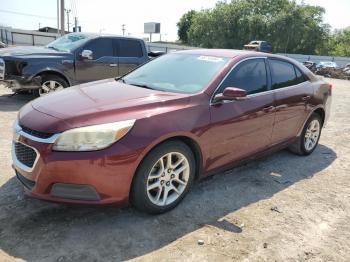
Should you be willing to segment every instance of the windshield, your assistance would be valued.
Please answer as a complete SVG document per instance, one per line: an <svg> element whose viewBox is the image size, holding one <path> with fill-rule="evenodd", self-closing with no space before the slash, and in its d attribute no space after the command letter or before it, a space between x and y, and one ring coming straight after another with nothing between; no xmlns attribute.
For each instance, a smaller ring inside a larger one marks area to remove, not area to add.
<svg viewBox="0 0 350 262"><path fill-rule="evenodd" d="M54 41L47 45L47 48L51 48L58 51L69 52L73 51L76 48L87 41L92 38L91 36L82 34L68 34Z"/></svg>
<svg viewBox="0 0 350 262"><path fill-rule="evenodd" d="M186 54L174 54L176 53L162 56L148 63L132 72L123 78L123 81L128 84L135 85L158 90L182 93L195 93L207 86L210 81L224 66L228 62L228 58L209 56Z"/></svg>

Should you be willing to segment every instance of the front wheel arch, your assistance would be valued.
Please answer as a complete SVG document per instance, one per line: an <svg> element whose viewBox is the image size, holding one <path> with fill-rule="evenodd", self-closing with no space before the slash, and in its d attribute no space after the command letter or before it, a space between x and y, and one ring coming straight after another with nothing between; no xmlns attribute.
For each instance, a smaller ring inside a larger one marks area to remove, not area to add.
<svg viewBox="0 0 350 262"><path fill-rule="evenodd" d="M317 108L317 109L313 111L313 113L318 114L321 118L322 122L322 126L324 125L325 119L325 112L323 108Z"/></svg>
<svg viewBox="0 0 350 262"><path fill-rule="evenodd" d="M134 183L135 175L138 171L143 161L152 150L164 143L171 141L178 141L183 143L187 145L191 150L195 158L196 169L195 176L195 180L199 180L201 174L203 170L203 157L202 152L198 143L193 139L187 136L174 136L165 139L157 143L147 150L147 151L139 162L136 169L135 170L134 175L131 182L129 192L129 196L130 198L130 193Z"/></svg>
<svg viewBox="0 0 350 262"><path fill-rule="evenodd" d="M45 76L52 75L62 78L68 85L68 87L71 86L71 82L69 80L65 75L56 71L50 70L46 70L48 71L43 71L37 74L35 77L38 76L42 77Z"/></svg>

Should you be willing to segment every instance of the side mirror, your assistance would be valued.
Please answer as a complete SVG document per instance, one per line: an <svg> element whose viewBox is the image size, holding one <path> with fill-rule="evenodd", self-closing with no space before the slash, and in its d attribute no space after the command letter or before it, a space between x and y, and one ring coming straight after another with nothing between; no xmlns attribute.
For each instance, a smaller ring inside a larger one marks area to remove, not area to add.
<svg viewBox="0 0 350 262"><path fill-rule="evenodd" d="M232 87L228 87L224 89L223 93L217 94L214 97L213 102L215 103L220 102L226 100L230 101L237 100L243 100L247 99L247 95L245 90L238 88Z"/></svg>
<svg viewBox="0 0 350 262"><path fill-rule="evenodd" d="M81 54L81 57L84 59L92 60L93 58L93 52L90 50L83 50Z"/></svg>

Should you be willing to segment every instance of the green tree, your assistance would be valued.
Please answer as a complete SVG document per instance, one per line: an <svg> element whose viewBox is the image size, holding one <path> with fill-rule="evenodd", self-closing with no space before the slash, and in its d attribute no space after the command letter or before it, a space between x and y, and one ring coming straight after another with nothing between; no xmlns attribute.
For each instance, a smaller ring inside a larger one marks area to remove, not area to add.
<svg viewBox="0 0 350 262"><path fill-rule="evenodd" d="M217 3L213 9L207 9L196 13L191 18L191 23L187 35L187 43L197 46L211 48L230 48L241 49L243 45L253 40L265 40L271 42L275 52L300 53L303 54L314 54L317 50L321 50L325 41L329 33L329 26L323 23L323 17L325 10L321 7L302 4L298 5L295 1L283 0L232 0L230 3L222 2Z"/></svg>
<svg viewBox="0 0 350 262"><path fill-rule="evenodd" d="M345 29L347 30L340 30L330 37L329 42L329 54L335 56L350 56L350 29Z"/></svg>
<svg viewBox="0 0 350 262"><path fill-rule="evenodd" d="M192 10L188 12L181 17L179 22L177 23L178 29L178 35L180 40L184 43L188 43L188 32L190 27L192 23L193 18L196 14L197 12L193 10Z"/></svg>

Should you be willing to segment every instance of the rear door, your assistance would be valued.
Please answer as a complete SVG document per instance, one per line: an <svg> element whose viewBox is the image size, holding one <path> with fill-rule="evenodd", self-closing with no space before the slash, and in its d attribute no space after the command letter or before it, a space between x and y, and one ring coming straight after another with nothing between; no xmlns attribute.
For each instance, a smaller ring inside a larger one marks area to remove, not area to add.
<svg viewBox="0 0 350 262"><path fill-rule="evenodd" d="M272 85L272 89L274 90L276 102L276 112L274 128L271 141L273 145L295 137L310 112L309 103L313 95L313 90L312 86L308 80L297 67L287 61L276 59L268 59L271 73Z"/></svg>
<svg viewBox="0 0 350 262"><path fill-rule="evenodd" d="M269 91L269 79L267 75L265 58L254 58L240 62L227 76L216 92L221 94L226 87L236 87L246 90L248 97L244 100L226 101L216 104L210 105L211 121L211 141L212 145L210 166L207 168L211 170L244 158L264 149L269 145L273 127L274 119L274 93Z"/></svg>
<svg viewBox="0 0 350 262"><path fill-rule="evenodd" d="M118 59L116 56L116 51L113 45L113 39L104 37L92 40L83 46L80 53L84 50L90 50L93 52L93 56L91 60L87 59L83 59L79 54L76 60L76 79L78 83L88 82L103 79L115 77L118 75Z"/></svg>
<svg viewBox="0 0 350 262"><path fill-rule="evenodd" d="M135 39L126 39L120 38L114 40L114 44L116 48L117 52L118 60L118 75L121 76L129 72L138 66L146 62L147 53L140 41Z"/></svg>

